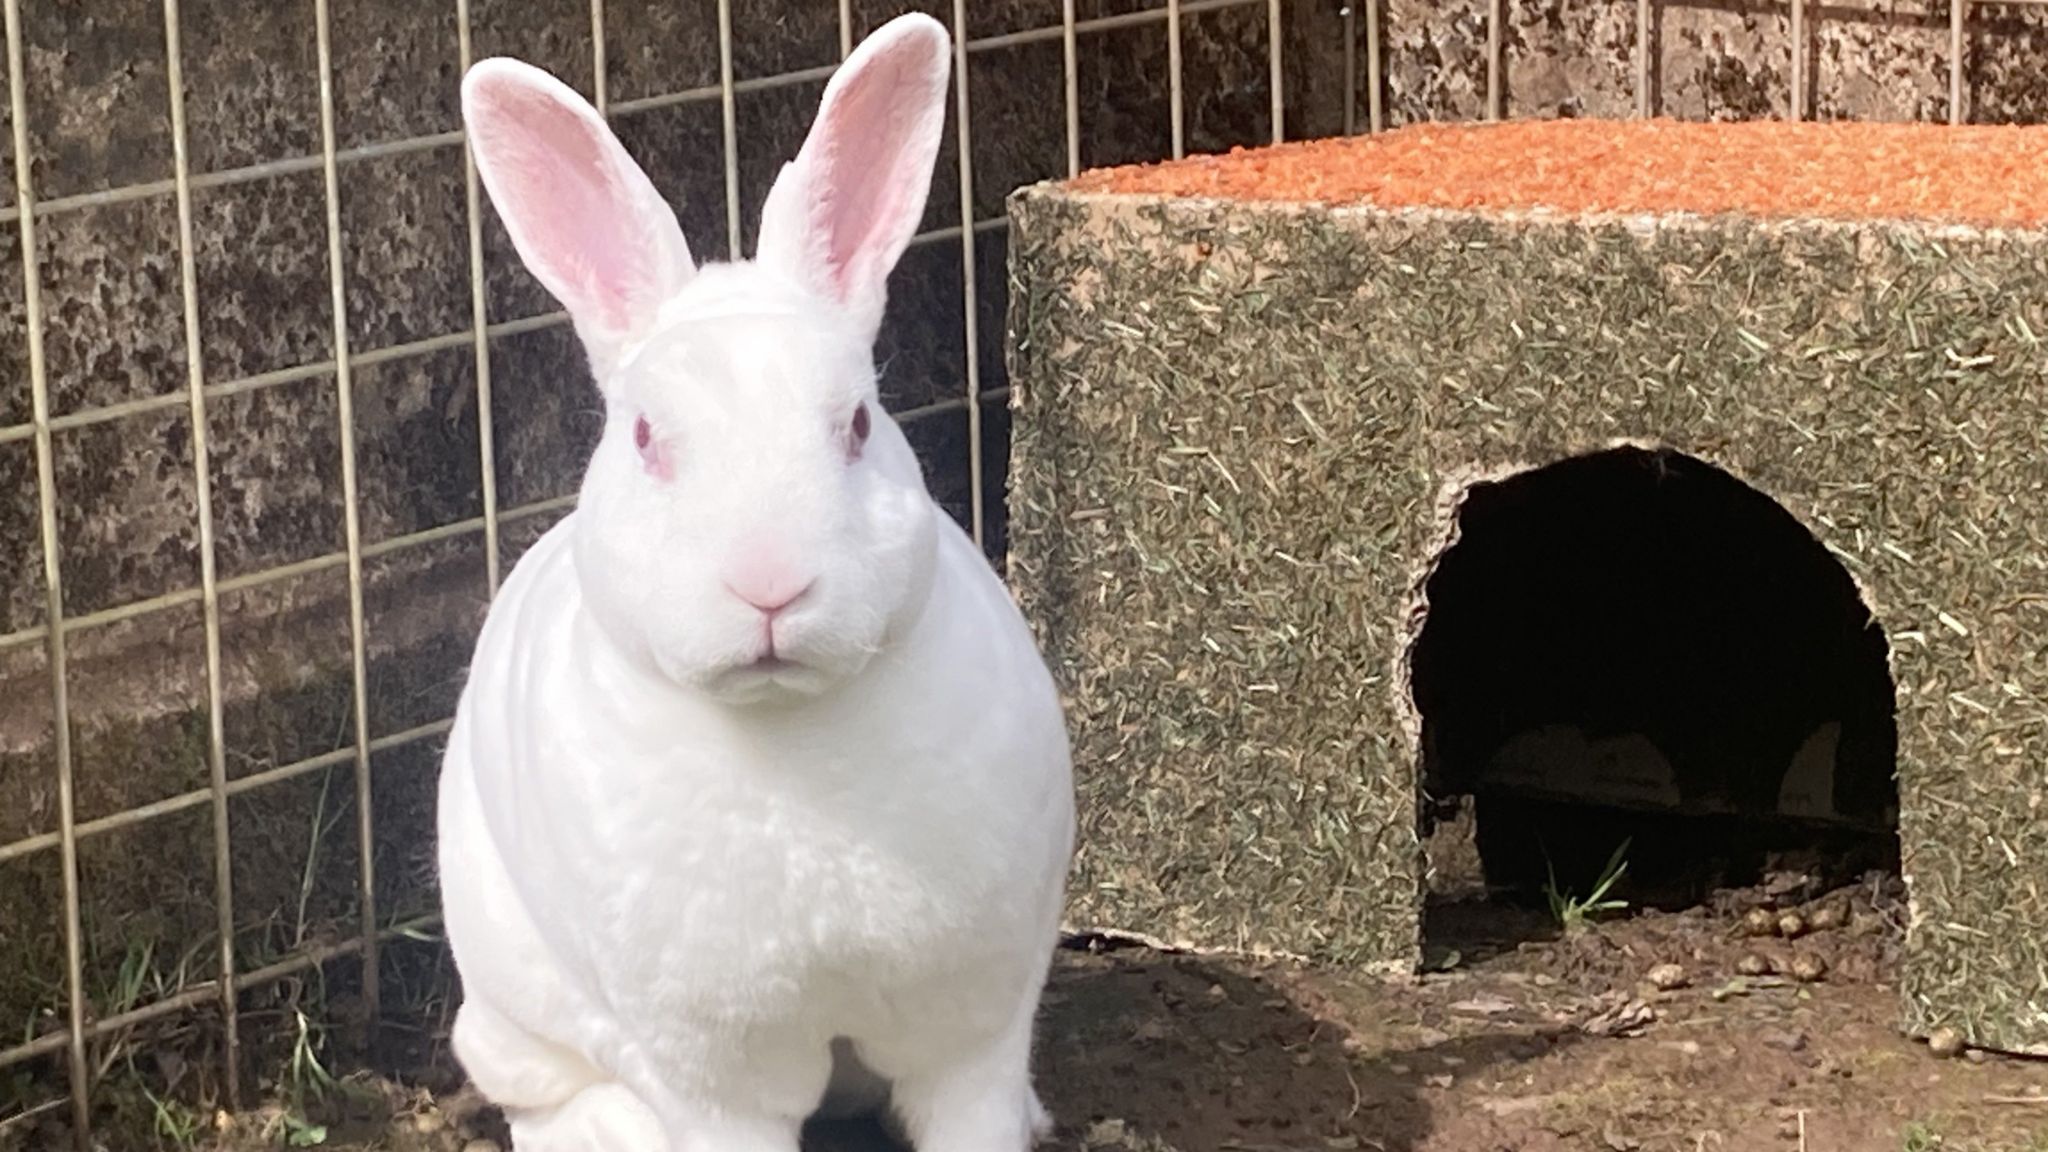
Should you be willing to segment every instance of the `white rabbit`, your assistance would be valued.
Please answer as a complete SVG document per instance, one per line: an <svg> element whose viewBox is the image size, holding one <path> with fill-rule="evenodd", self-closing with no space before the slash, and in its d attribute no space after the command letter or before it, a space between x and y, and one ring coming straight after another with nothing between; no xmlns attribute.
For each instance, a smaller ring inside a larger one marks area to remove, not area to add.
<svg viewBox="0 0 2048 1152"><path fill-rule="evenodd" d="M1035 1012L1056 942L1075 822L1067 736L1056 689L1021 614L970 539L933 503L906 437L879 406L872 352L890 273L920 221L944 120L951 47L942 25L916 14L892 21L867 38L830 81L808 140L770 190L755 261L695 267L674 215L593 109L551 75L510 59L479 62L462 81L463 113L484 183L526 265L567 308L586 347L608 414L573 513L524 554L489 611L450 737L439 787L440 866L446 927L465 991L452 1046L482 1095L506 1108L518 1152L794 1152L802 1120L822 1106L873 1106L876 1085L917 1152L1023 1152L1047 1129L1029 1069Z"/></svg>

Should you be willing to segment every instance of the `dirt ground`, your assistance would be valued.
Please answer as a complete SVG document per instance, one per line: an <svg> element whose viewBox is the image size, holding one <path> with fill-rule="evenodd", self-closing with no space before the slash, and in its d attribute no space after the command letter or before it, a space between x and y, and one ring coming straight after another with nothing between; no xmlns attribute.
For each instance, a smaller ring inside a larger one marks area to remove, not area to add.
<svg viewBox="0 0 2048 1152"><path fill-rule="evenodd" d="M1061 1124L1054 1147L1112 1152L1500 1152L1809 1149L1819 1152L1957 1149L2048 1151L2048 1065L1966 1053L1944 1058L1899 1036L1892 974L1899 931L1896 883L1879 879L1819 896L1789 878L1682 913L1640 913L1562 933L1548 912L1477 903L1439 905L1430 922L1430 973L1400 987L1288 962L1173 954L1093 940L1063 951L1046 998L1039 1065L1041 1085ZM503 1127L462 1088L431 1037L408 1066L354 1079L301 1144L352 1152L488 1152L502 1147ZM228 1152L286 1145L275 1115L254 1112L190 1146ZM862 1152L890 1147L875 1129L856 1126L812 1133L812 1152ZM1796 909L1807 923L1796 937L1751 935L1764 922Z"/></svg>

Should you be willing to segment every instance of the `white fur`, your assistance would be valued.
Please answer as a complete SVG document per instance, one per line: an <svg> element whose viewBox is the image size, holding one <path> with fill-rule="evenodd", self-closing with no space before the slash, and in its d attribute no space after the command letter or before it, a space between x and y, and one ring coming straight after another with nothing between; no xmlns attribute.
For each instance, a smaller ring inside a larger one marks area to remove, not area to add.
<svg viewBox="0 0 2048 1152"><path fill-rule="evenodd" d="M513 61L484 61L465 79L464 102L481 173L525 260L573 313L609 412L578 506L515 566L487 618L449 741L440 787L440 863L446 926L465 990L453 1046L479 1091L508 1110L517 1152L793 1152L808 1113L873 1106L882 1087L917 1152L1023 1152L1047 1124L1028 1075L1034 1016L1058 930L1074 821L1067 738L1056 691L1021 614L971 541L930 498L909 442L878 406L871 353L886 277L921 214L943 111L949 42L936 21L907 15L876 31L833 78L811 139L771 192L758 262L692 268L671 215L588 107L551 77ZM761 580L806 591L771 620L734 590ZM867 405L873 430L857 458L848 458L850 412ZM785 666L751 669L768 636ZM645 455L634 439L644 418L655 446ZM596 222L580 216L596 203L618 215Z"/></svg>

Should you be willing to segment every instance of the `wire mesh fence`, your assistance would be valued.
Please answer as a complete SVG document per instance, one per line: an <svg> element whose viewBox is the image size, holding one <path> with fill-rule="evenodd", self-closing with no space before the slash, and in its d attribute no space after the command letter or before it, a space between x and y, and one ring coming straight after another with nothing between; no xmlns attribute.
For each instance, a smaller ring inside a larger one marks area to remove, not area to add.
<svg viewBox="0 0 2048 1152"><path fill-rule="evenodd" d="M520 551L573 505L578 466L599 425L568 321L520 269L467 156L454 108L455 81L475 58L505 51L546 66L590 96L673 203L700 254L745 253L766 184L800 141L825 80L861 36L904 6L882 0L456 0L438 5L392 0L109 0L81 9L4 0L12 194L0 208L16 268L0 337L0 510L0 1029L0 1128L59 1109L83 1148L111 1041L152 1023L201 1018L226 1106L248 1079L244 1022L261 990L348 959L358 1015L384 1017L385 945L430 929L433 762L483 609ZM1661 3L1598 4L1631 37L1607 106L1518 104L1516 62L1547 50L1506 0L1444 6L1360 0L925 0L956 35L954 106L926 224L899 272L880 352L886 402L918 446L942 503L1000 560L1005 443L1003 197L1018 184L1091 166L1383 127L1432 115L1666 114ZM1789 75L1776 106L1708 108L1708 114L1814 115L1813 4L1756 5ZM1914 23L1945 21L1948 91L1908 99L1913 115L1966 119L1970 2ZM1414 28L1453 29L1418 52Z"/></svg>

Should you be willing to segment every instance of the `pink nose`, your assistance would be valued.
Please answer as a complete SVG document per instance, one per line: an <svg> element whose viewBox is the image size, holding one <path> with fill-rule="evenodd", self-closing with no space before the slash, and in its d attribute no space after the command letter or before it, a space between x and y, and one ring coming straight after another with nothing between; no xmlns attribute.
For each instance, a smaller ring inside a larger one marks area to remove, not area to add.
<svg viewBox="0 0 2048 1152"><path fill-rule="evenodd" d="M776 584L753 587L745 587L728 584L728 589L741 600L765 614L772 616L779 613L802 598L809 590L811 582L805 581L801 583Z"/></svg>
<svg viewBox="0 0 2048 1152"><path fill-rule="evenodd" d="M775 615L801 599L815 583L815 577L782 561L769 550L751 550L743 554L726 574L725 586L734 596L767 615Z"/></svg>

